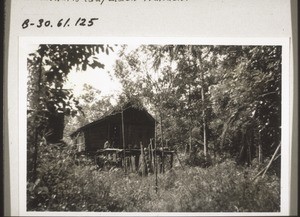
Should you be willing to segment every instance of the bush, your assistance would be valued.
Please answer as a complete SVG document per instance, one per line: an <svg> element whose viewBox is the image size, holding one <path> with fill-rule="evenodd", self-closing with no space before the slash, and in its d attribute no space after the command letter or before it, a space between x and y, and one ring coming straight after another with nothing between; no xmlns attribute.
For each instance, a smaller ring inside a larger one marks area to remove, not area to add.
<svg viewBox="0 0 300 217"><path fill-rule="evenodd" d="M98 171L98 167L89 158L81 156L80 158L76 157L76 152L72 148L67 146L65 147L49 145L44 144L41 148L41 152L38 170L38 182L35 183L29 182L27 186L27 210L30 211L92 211L108 211L115 208L114 200L109 196L110 188L110 184L106 181L105 173Z"/></svg>
<svg viewBox="0 0 300 217"><path fill-rule="evenodd" d="M245 167L236 165L234 161L228 160L207 168L186 166L182 169L172 169L163 174L158 174L158 192L155 191L155 176L142 177L135 173L125 174L121 168L113 168L108 171L99 170L95 163L86 157L76 158L75 151L68 146L61 148L52 147L45 147L42 159L40 159L38 179L35 183L29 182L27 188L28 197L27 210L32 211L111 211L117 212L121 211L134 212L229 212L278 212L280 208L280 181L278 177L269 173L263 178L252 181L251 179L258 171L258 167Z"/></svg>
<svg viewBox="0 0 300 217"><path fill-rule="evenodd" d="M153 200L146 204L143 211L149 211L153 210L162 211L201 212L246 212L250 211L263 212L276 212L280 210L280 192L279 179L275 176L268 176L255 182L251 180L250 172L254 174L252 170L236 166L235 162L231 161L227 161L223 163L207 169L203 169L198 167L190 168L185 171L177 172L176 176L173 180L173 188L164 189L165 185L170 186L170 178L167 176L175 176L172 173L166 174L165 177L160 179L160 190L158 195L154 201Z"/></svg>
<svg viewBox="0 0 300 217"><path fill-rule="evenodd" d="M184 160L184 163L189 166L196 166L204 168L206 168L212 165L212 160L209 154L208 153L206 157L203 152L192 152L186 156Z"/></svg>

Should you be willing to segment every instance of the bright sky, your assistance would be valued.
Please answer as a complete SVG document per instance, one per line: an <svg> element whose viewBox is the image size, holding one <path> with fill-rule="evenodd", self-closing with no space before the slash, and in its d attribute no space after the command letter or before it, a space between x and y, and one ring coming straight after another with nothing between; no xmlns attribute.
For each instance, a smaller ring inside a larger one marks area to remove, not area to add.
<svg viewBox="0 0 300 217"><path fill-rule="evenodd" d="M63 88L69 89L73 89L74 96L79 96L82 92L84 84L88 84L101 91L101 96L113 95L115 99L122 91L122 86L116 78L110 77L115 73L108 73L113 71L113 69L115 62L118 58L118 51L120 50L120 46L117 47L114 47L114 52L110 52L108 56L104 53L101 53L97 56L100 62L105 65L104 69L97 68L93 69L88 67L86 71L76 70L74 66L74 69L68 75L68 79ZM27 54L34 52L38 48L38 44L28 44L25 48ZM129 52L134 49L140 45L128 45L127 52Z"/></svg>
<svg viewBox="0 0 300 217"><path fill-rule="evenodd" d="M68 76L68 80L65 85L65 88L72 88L74 91L74 95L76 96L80 95L83 89L83 84L88 84L101 91L101 96L109 95L113 94L114 95L121 93L122 89L121 85L116 78L114 79L110 76L109 71L113 72L113 67L117 58L117 51L109 53L109 55L103 54L98 55L99 61L105 65L104 69L97 68L93 69L88 67L86 71L78 71L75 69L70 72Z"/></svg>

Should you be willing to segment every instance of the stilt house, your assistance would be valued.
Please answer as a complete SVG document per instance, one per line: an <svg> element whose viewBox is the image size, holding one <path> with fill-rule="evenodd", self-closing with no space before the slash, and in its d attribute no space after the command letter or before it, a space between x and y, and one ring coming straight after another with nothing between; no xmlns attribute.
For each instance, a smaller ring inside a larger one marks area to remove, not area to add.
<svg viewBox="0 0 300 217"><path fill-rule="evenodd" d="M163 147L157 148L154 141L155 133L155 119L143 108L136 107L131 103L127 103L122 108L113 110L107 115L76 130L71 136L78 147L79 152L84 152L89 155L94 157L95 161L97 164L105 167L106 163L102 164L101 156L113 161L113 165L122 166L127 170L132 172L139 171L143 174L153 173L154 168L160 167L160 172L164 172L165 165L168 159L169 159L170 168L172 168L174 152ZM155 158L156 160L156 167L155 165Z"/></svg>
<svg viewBox="0 0 300 217"><path fill-rule="evenodd" d="M133 106L132 103L128 103L121 108L112 110L109 114L105 116L100 119L86 125L80 128L70 135L78 146L79 151L84 151L91 154L99 150L107 148L108 143L109 148L120 149L129 149L140 148L140 142L145 146L149 144L150 139L154 138L155 134L155 119L147 112L145 108L138 108Z"/></svg>

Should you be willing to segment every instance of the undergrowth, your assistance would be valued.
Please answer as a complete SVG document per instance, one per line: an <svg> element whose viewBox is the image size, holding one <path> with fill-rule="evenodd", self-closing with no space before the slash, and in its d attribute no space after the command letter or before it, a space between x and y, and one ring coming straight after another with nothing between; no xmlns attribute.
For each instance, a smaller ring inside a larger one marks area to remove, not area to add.
<svg viewBox="0 0 300 217"><path fill-rule="evenodd" d="M54 149L44 155L39 168L39 181L35 183L28 182L27 193L27 211L108 211L119 212L123 211L132 212L254 212L280 212L280 179L275 175L268 174L263 178L251 180L258 171L257 167L244 167L236 165L234 161L228 160L207 168L195 167L184 165L184 167L175 167L164 174L158 174L158 191L155 190L155 176L142 177L136 173L126 174L120 168L113 168L108 171L103 171L99 168L89 159L83 157L80 161L74 160L75 156L71 153L60 149Z"/></svg>

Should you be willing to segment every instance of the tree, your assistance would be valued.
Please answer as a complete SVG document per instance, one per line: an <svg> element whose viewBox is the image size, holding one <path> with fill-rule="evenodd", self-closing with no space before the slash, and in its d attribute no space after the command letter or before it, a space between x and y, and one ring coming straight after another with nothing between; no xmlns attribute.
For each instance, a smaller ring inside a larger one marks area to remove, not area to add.
<svg viewBox="0 0 300 217"><path fill-rule="evenodd" d="M231 151L235 151L241 161L246 161L250 163L253 156L257 156L260 161L262 160L262 151L268 156L272 154L280 141L281 125L280 100L281 102L281 47L277 46L246 46L232 47L226 46L221 48L226 55L223 57L222 66L222 79L210 89L214 111L223 128L220 135L220 147L222 151L224 145L228 146ZM254 152L257 148L257 153Z"/></svg>
<svg viewBox="0 0 300 217"><path fill-rule="evenodd" d="M128 99L133 98L143 99L143 103L154 113L158 122L158 135L161 147L163 147L166 139L164 135L164 126L165 119L167 119L170 111L166 110L166 104L171 103L172 95L173 74L170 65L166 63L162 65L164 66L156 70L153 66L152 52L147 46L141 46L127 54L126 53L126 48L125 45L120 53L120 59L116 61L115 71L116 77L119 79L123 86L124 94Z"/></svg>
<svg viewBox="0 0 300 217"><path fill-rule="evenodd" d="M135 93L147 98L156 109L160 120L160 127L165 122L174 123L169 125L169 129L176 123L181 124L181 131L183 122L188 131L189 137L189 148L191 152L192 140L204 146L204 154L206 157L207 151L207 129L206 118L208 111L207 106L205 101L210 77L208 73L211 57L210 58L211 47L205 46L190 46L176 45L158 46L151 45L147 46L142 46L124 57L122 61L117 62L116 72L124 87L124 89L131 93ZM192 132L198 132L197 128L202 129L203 134L198 139L192 138ZM163 130L160 129L161 138L163 141ZM174 137L171 129L169 138ZM141 61L141 55L145 60Z"/></svg>
<svg viewBox="0 0 300 217"><path fill-rule="evenodd" d="M160 52L167 53L176 64L176 75L174 80L177 84L178 88L175 90L180 97L178 98L182 100L181 105L183 105L182 112L188 116L189 122L189 145L191 151L192 143L192 131L197 131L196 129L200 127L202 131L202 141L197 143L203 144L203 151L205 158L207 155L207 148L208 144L207 137L208 132L207 125L207 119L209 111L209 102L207 102L207 96L208 88L211 82L210 73L210 68L215 64L215 60L212 56L212 52L213 46L187 45L169 45L161 48ZM157 67L159 67L161 60L156 60ZM153 58L161 59L161 55L157 55ZM199 113L199 109L201 110L201 114ZM202 124L201 128L198 124Z"/></svg>
<svg viewBox="0 0 300 217"><path fill-rule="evenodd" d="M62 136L64 115L75 115L79 109L78 102L73 96L71 90L67 90L63 88L64 83L70 71L74 68L85 70L89 67L96 68L94 67L102 68L105 66L99 61L95 55L101 52L109 53L112 47L104 45L49 45L43 44L38 47L36 52L29 54L27 62L27 66L29 74L28 79L28 114L27 118L28 122L28 143L27 147L28 151L28 177L35 180L37 175L38 153L39 144L42 138L47 138L52 142L57 142ZM61 123L59 127L53 127L53 123L57 125L57 119ZM56 128L60 128L60 132L55 132ZM59 135L51 138L54 133Z"/></svg>
<svg viewBox="0 0 300 217"><path fill-rule="evenodd" d="M67 117L66 125L64 133L65 134L65 138L68 138L72 132L73 132L79 128L87 124L97 120L109 112L112 107L110 100L111 96L102 96L100 90L96 89L90 85L86 84L84 84L82 94L77 97L78 103L79 108L80 106L80 112L77 113L76 116L72 117L72 116Z"/></svg>
<svg viewBox="0 0 300 217"><path fill-rule="evenodd" d="M277 46L215 46L193 45L146 45L139 48L127 55L123 55L116 65L116 72L127 93L138 95L147 99L164 118L160 121L164 126L163 133L172 139L176 138L177 145L183 141L191 147L201 146L205 157L208 153L208 148L216 154L228 153L232 157L237 157L238 161L250 163L256 157L262 161L262 153L270 157L280 140L280 105L281 95L280 91L281 75L281 47Z"/></svg>

